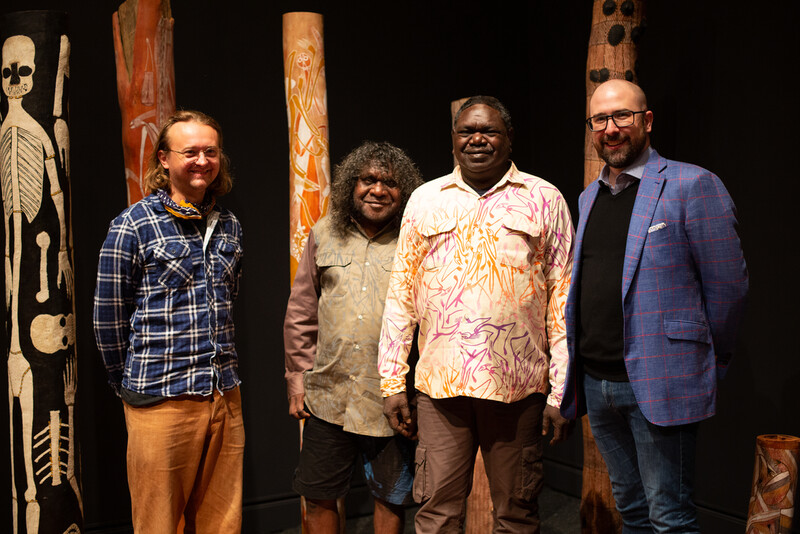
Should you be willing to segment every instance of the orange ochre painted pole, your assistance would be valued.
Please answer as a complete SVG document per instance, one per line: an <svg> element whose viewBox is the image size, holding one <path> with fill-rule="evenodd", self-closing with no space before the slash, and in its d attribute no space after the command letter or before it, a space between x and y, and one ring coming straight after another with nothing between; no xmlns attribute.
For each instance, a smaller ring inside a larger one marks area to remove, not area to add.
<svg viewBox="0 0 800 534"><path fill-rule="evenodd" d="M308 12L291 12L283 14L283 51L286 101L289 136L290 183L290 211L289 232L290 254L290 283L293 282L311 228L327 211L330 188L330 172L327 104L323 35L323 18L320 14ZM337 500L340 522L340 532L344 533L345 517L344 498ZM301 521L303 534L309 532L306 520L306 500L301 496ZM300 425L300 448L302 443L303 421Z"/></svg>
<svg viewBox="0 0 800 534"><path fill-rule="evenodd" d="M293 12L283 14L283 48L286 102L289 134L290 182L290 275L293 279L311 227L327 210L330 187L330 172L326 84L323 39L323 19L321 14L304 12Z"/></svg>
<svg viewBox="0 0 800 534"><path fill-rule="evenodd" d="M175 81L173 51L173 21L169 0L126 0L112 16L119 105L122 118L122 138L128 201L128 206L142 199L144 194L142 181L147 168L147 160L152 152L160 130L164 122L175 110Z"/></svg>

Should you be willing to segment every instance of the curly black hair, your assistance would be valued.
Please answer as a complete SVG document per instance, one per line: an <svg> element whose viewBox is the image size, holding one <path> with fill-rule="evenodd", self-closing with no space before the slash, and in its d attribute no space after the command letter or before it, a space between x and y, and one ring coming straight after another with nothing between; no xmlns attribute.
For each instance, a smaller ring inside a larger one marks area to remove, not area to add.
<svg viewBox="0 0 800 534"><path fill-rule="evenodd" d="M366 141L361 145L352 151L335 167L330 199L331 208L330 213L331 223L335 233L342 237L346 236L349 229L353 227L353 220L357 214L355 208L353 194L359 176L369 167L376 166L391 173L393 180L397 183L401 193L400 208L391 224L399 225L406 204L412 192L423 183L420 172L414 163L403 150L387 142Z"/></svg>

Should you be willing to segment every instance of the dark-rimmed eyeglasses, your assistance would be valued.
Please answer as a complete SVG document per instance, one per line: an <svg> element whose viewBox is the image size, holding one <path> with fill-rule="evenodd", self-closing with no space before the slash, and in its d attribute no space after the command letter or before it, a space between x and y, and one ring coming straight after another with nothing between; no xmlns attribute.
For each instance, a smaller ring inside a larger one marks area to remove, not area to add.
<svg viewBox="0 0 800 534"><path fill-rule="evenodd" d="M166 149L167 152L173 152L182 156L187 162L191 162L195 161L199 158L200 154L204 155L206 159L217 159L222 151L217 146L210 146L203 149L197 149L191 148L180 151L176 150Z"/></svg>
<svg viewBox="0 0 800 534"><path fill-rule="evenodd" d="M628 127L634 124L636 114L645 113L649 110L636 111L624 110L620 110L611 114L603 115L596 115L587 119L586 123L590 130L594 132L604 131L607 127L608 121L610 118L618 128Z"/></svg>

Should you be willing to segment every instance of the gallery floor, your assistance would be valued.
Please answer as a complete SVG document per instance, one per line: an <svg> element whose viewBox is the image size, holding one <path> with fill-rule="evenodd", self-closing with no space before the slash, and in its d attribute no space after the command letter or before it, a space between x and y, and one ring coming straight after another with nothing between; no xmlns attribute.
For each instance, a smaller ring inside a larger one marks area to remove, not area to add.
<svg viewBox="0 0 800 534"><path fill-rule="evenodd" d="M544 534L580 534L580 518L579 513L580 499L551 489L546 486L539 498L540 510L540 515L542 522L541 529ZM358 518L349 520L346 529L347 534L373 534L371 515ZM414 534L413 518L416 508L408 509L405 534ZM277 534L300 534L300 527L289 529L275 533Z"/></svg>

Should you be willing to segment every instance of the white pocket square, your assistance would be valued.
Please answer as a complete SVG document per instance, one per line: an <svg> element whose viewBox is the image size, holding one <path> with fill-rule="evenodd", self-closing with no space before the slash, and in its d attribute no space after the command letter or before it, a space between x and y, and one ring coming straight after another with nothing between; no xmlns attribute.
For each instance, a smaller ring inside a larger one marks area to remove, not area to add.
<svg viewBox="0 0 800 534"><path fill-rule="evenodd" d="M662 222L655 225L649 227L648 232L648 233L652 233L660 230L667 227L667 223Z"/></svg>

